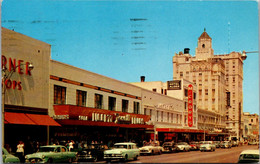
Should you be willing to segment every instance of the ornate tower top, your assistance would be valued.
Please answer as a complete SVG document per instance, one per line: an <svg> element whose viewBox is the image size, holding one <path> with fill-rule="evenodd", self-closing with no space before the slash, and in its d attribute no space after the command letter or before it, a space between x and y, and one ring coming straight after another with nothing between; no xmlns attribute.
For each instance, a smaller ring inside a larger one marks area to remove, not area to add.
<svg viewBox="0 0 260 164"><path fill-rule="evenodd" d="M204 60L208 58L210 58L214 56L214 53L212 47L212 39L207 33L205 28L204 27L204 31L200 36L198 40L198 47L196 49L196 53L195 55L197 59L201 59Z"/></svg>

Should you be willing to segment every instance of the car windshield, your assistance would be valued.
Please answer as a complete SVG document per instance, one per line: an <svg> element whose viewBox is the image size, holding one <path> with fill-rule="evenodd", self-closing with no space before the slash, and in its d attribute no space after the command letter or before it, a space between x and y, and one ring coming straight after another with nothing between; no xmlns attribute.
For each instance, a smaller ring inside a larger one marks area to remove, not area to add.
<svg viewBox="0 0 260 164"><path fill-rule="evenodd" d="M124 148L127 149L127 145L114 145L115 150L116 149L120 149Z"/></svg>
<svg viewBox="0 0 260 164"><path fill-rule="evenodd" d="M54 152L55 148L53 147L40 147L39 152Z"/></svg>
<svg viewBox="0 0 260 164"><path fill-rule="evenodd" d="M173 144L169 142L168 143L164 143L163 146L171 146Z"/></svg>
<svg viewBox="0 0 260 164"><path fill-rule="evenodd" d="M244 154L243 157L243 159L259 159L259 155L255 154Z"/></svg>

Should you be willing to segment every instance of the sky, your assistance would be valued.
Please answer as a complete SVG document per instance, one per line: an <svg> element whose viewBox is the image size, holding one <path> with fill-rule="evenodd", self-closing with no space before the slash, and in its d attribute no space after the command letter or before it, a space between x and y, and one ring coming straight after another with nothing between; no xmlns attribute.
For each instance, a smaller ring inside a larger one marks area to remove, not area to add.
<svg viewBox="0 0 260 164"><path fill-rule="evenodd" d="M184 48L190 48L190 54L194 56L199 36L203 33L204 27L212 40L212 45L215 55L220 54L227 54L233 51L240 52L244 51L249 52L259 50L258 5L257 1L176 1L172 0L160 1L151 0L149 1L128 1L118 0L114 1L68 0L4 0L2 3L2 26L15 31L50 44L51 46L51 58L55 60L122 81L127 82L140 82L140 76L145 76L147 81L161 81L165 82L173 79L173 69L172 58L174 54L184 50ZM257 53L248 53L247 58L244 62L244 80L243 84L244 102L243 112L255 113L259 114L259 59Z"/></svg>

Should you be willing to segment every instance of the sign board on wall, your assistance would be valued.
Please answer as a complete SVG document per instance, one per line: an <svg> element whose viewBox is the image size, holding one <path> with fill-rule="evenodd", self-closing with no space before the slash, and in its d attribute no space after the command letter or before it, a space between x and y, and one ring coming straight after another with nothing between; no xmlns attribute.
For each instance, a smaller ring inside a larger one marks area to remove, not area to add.
<svg viewBox="0 0 260 164"><path fill-rule="evenodd" d="M172 81L167 81L167 86L168 88L166 89L171 90L180 90L181 88L181 80L174 80Z"/></svg>

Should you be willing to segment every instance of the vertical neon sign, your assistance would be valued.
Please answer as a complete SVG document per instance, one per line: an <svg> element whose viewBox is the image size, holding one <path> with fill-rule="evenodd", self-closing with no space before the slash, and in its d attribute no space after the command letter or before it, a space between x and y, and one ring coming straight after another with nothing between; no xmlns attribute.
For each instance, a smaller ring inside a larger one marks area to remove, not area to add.
<svg viewBox="0 0 260 164"><path fill-rule="evenodd" d="M193 86L190 84L188 87L188 126L191 127L193 126Z"/></svg>

